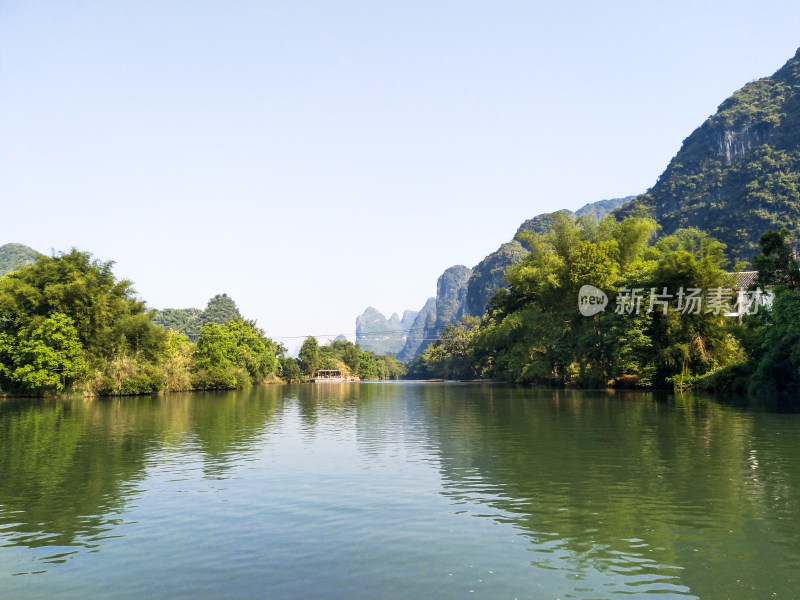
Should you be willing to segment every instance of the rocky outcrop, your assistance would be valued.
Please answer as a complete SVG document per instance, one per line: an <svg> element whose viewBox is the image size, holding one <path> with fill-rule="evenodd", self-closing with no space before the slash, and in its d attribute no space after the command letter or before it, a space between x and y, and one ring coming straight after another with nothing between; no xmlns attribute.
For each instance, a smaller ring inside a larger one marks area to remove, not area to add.
<svg viewBox="0 0 800 600"><path fill-rule="evenodd" d="M727 165L741 160L747 157L755 147L770 141L772 128L766 124L754 125L749 122L736 129L725 129L713 132L712 137L718 149L718 153L724 158Z"/></svg>

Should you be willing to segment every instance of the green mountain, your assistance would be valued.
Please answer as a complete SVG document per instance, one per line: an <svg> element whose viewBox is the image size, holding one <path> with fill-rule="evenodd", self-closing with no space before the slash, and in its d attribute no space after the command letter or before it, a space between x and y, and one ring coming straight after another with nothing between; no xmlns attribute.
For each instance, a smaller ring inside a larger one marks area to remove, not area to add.
<svg viewBox="0 0 800 600"><path fill-rule="evenodd" d="M195 308L177 309L168 308L154 311L152 322L167 329L172 329L186 335L190 341L196 341L199 337L201 328L207 323L213 322L222 325L234 319L241 319L242 317L235 302L225 294L218 294L209 300L204 310Z"/></svg>
<svg viewBox="0 0 800 600"><path fill-rule="evenodd" d="M0 277L22 265L32 263L37 257L39 253L25 245L17 243L11 243L0 246Z"/></svg>
<svg viewBox="0 0 800 600"><path fill-rule="evenodd" d="M730 258L750 260L756 252L759 237L768 229L787 228L796 241L800 226L800 49L795 56L773 75L747 84L720 105L717 112L685 139L680 149L652 188L617 212L621 218L643 208L662 225L662 234L670 234L679 228L698 227L726 244Z"/></svg>

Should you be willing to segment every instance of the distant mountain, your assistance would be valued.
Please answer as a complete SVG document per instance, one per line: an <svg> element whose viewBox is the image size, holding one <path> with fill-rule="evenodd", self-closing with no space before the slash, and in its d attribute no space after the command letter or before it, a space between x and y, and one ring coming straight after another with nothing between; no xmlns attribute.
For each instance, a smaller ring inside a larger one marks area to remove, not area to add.
<svg viewBox="0 0 800 600"><path fill-rule="evenodd" d="M788 228L796 241L800 232L800 49L795 56L773 75L747 84L722 103L714 114L685 139L679 151L651 189L617 212L620 218L644 209L662 225L662 234L669 234L680 228L698 227L727 244L729 257L750 260L756 252L759 237L768 229Z"/></svg>
<svg viewBox="0 0 800 600"><path fill-rule="evenodd" d="M405 310L401 319L396 312L388 319L379 311L372 307L368 307L356 320L356 343L361 345L363 349L372 351L378 354L396 354L401 351L406 342L408 334L418 314L416 311Z"/></svg>
<svg viewBox="0 0 800 600"><path fill-rule="evenodd" d="M461 265L457 265L449 268L441 275L437 281L435 337L442 332L447 324L455 324L463 315L468 313L466 304L467 284L472 272L471 268Z"/></svg>
<svg viewBox="0 0 800 600"><path fill-rule="evenodd" d="M0 277L22 265L31 263L36 260L39 253L25 245L17 243L11 243L0 246Z"/></svg>
<svg viewBox="0 0 800 600"><path fill-rule="evenodd" d="M209 300L204 310L196 308L174 309L169 308L155 311L152 322L167 329L172 329L184 334L192 341L196 341L199 337L201 328L207 323L211 322L219 324L224 324L235 318L243 318L233 299L224 294L218 294Z"/></svg>

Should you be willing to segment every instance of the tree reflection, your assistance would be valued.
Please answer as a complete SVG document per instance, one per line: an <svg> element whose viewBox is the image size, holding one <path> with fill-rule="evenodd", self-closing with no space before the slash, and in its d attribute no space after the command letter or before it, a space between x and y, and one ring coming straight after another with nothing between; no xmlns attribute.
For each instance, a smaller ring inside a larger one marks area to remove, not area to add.
<svg viewBox="0 0 800 600"><path fill-rule="evenodd" d="M455 503L470 504L477 515L515 524L530 541L534 563L545 568L569 568L581 579L588 569L621 574L653 591L686 590L709 585L709 570L719 585L729 585L722 596L736 596L736 581L750 581L758 590L773 590L774 583L759 561L749 561L753 547L769 553L774 561L795 564L800 556L796 519L784 520L784 515L797 507L800 472L794 462L775 453L791 453L790 447L772 445L755 453L772 466L755 477L752 449L763 445L762 435L769 434L759 421L775 424L776 416L736 411L699 396L685 396L667 399L644 393L627 394L521 390L504 387L481 389L463 387L453 390L454 400L431 387L425 396L435 424L445 493ZM752 528L755 521L769 523L766 531ZM712 596L719 593L719 587L705 590ZM732 553L717 550L731 544Z"/></svg>
<svg viewBox="0 0 800 600"><path fill-rule="evenodd" d="M169 460L174 447L194 453L203 464L205 476L222 478L241 455L259 448L283 401L283 386L255 388L251 391L119 398L111 400L11 400L0 403L0 527L5 544L32 547L77 547L94 548L120 524L125 507L139 492L137 484L146 477L149 469Z"/></svg>

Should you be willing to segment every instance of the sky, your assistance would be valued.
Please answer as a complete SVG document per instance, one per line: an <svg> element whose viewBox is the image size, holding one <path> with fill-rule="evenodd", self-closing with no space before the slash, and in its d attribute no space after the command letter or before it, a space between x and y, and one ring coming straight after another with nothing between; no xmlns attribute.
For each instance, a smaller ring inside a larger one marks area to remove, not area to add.
<svg viewBox="0 0 800 600"><path fill-rule="evenodd" d="M644 192L653 185L685 138L745 83L773 73L800 47L800 3L772 1L470 1L155 1L0 0L0 243L21 242L47 255L77 248L114 264L115 275L131 280L150 308L202 307L217 292L232 296L242 313L292 350L308 335L354 337L356 317L370 305L387 314L418 309L436 292L436 278L452 264L472 266L512 237L521 222L538 214Z"/></svg>

